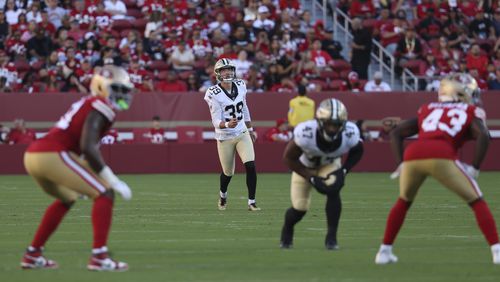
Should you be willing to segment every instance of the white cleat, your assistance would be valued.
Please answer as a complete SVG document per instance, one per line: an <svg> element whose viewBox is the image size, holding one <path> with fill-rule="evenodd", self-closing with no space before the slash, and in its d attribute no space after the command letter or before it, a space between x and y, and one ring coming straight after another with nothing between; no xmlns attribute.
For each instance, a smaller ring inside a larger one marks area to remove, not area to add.
<svg viewBox="0 0 500 282"><path fill-rule="evenodd" d="M394 263L398 262L398 257L393 254L392 251L393 250L383 250L383 249L379 251L375 257L375 263L378 264L385 264Z"/></svg>
<svg viewBox="0 0 500 282"><path fill-rule="evenodd" d="M491 250L493 259L493 263L496 264L500 264L500 244L496 244L491 246Z"/></svg>

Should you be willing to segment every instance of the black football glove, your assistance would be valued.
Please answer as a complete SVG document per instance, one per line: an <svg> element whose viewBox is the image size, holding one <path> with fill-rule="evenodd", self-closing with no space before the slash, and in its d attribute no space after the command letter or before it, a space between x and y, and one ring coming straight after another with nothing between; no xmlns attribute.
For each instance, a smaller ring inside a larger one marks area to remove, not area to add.
<svg viewBox="0 0 500 282"><path fill-rule="evenodd" d="M309 180L309 181L312 185L319 193L323 194L327 194L328 187L324 181L326 179L318 176L312 176Z"/></svg>
<svg viewBox="0 0 500 282"><path fill-rule="evenodd" d="M340 191L344 185L346 170L341 168L337 170L331 173L331 174L335 175L336 179L334 183L328 187L327 188L327 194L330 195L337 195L341 192Z"/></svg>

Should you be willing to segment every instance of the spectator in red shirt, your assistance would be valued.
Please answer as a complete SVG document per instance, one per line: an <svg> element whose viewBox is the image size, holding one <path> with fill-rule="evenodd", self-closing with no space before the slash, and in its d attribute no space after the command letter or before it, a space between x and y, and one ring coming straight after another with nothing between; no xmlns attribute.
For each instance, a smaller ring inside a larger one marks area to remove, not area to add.
<svg viewBox="0 0 500 282"><path fill-rule="evenodd" d="M375 8L371 0L359 0L355 1L352 1L349 11L349 16L350 14L351 18L358 17L367 18L371 18L375 16Z"/></svg>
<svg viewBox="0 0 500 282"><path fill-rule="evenodd" d="M173 71L169 71L167 75L166 79L167 80L158 82L156 86L156 90L164 92L183 92L187 91L187 87L184 81L178 79L176 73Z"/></svg>
<svg viewBox="0 0 500 282"><path fill-rule="evenodd" d="M154 89L153 82L151 77L149 73L145 70L141 68L138 57L134 55L135 56L132 56L128 72L129 73L131 82L133 83L135 88L142 92L146 92L153 91Z"/></svg>
<svg viewBox="0 0 500 282"><path fill-rule="evenodd" d="M380 26L380 32L381 44L392 54L394 54L398 43L404 32L407 25L405 19L399 18L395 18L392 22L384 23Z"/></svg>
<svg viewBox="0 0 500 282"><path fill-rule="evenodd" d="M470 49L469 53L467 54L466 61L467 68L470 70L474 69L478 70L479 74L480 77L484 77L486 74L486 68L488 64L488 58L485 54L481 54L481 50L479 45L477 44L473 44Z"/></svg>
<svg viewBox="0 0 500 282"><path fill-rule="evenodd" d="M160 117L156 115L157 116L153 116L152 121L152 126L149 131L149 132L144 135L145 137L150 138L152 144L162 144L166 141L165 138L165 133L163 128L161 128Z"/></svg>
<svg viewBox="0 0 500 282"><path fill-rule="evenodd" d="M25 123L23 119L18 119L14 120L14 128L10 130L6 138L7 143L11 145L16 144L28 144L35 140L36 140L36 136L35 132L31 129L27 129L25 125Z"/></svg>
<svg viewBox="0 0 500 282"><path fill-rule="evenodd" d="M319 39L315 39L313 43L313 47L311 51L311 59L316 63L316 67L321 71L322 70L328 70L333 63L333 60L329 54L321 49L322 45L321 41Z"/></svg>
<svg viewBox="0 0 500 282"><path fill-rule="evenodd" d="M281 119L276 120L276 126L272 128L271 128L265 133L264 138L265 141L274 142L286 142L290 141L293 135L289 128L288 122L287 119L283 118Z"/></svg>
<svg viewBox="0 0 500 282"><path fill-rule="evenodd" d="M432 10L433 16L434 14L434 12L437 11L437 6L431 1L433 0L422 0L421 3L416 5L417 6L413 8L414 16L415 18L420 19L424 19L428 14L429 10L433 9Z"/></svg>

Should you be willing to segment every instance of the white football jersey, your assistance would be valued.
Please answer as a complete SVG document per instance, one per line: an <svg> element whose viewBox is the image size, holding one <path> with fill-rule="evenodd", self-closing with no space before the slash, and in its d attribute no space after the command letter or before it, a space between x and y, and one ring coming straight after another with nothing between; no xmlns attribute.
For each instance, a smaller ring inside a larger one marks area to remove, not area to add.
<svg viewBox="0 0 500 282"><path fill-rule="evenodd" d="M246 95L247 91L245 82L239 78L233 81L232 93L229 93L218 84L207 89L204 99L209 105L211 115L212 123L215 128L215 139L220 140L225 140L235 138L247 130L245 123L251 121L249 110L246 101ZM220 122L227 122L234 118L238 118L238 125L234 128L226 128L222 129L219 127Z"/></svg>
<svg viewBox="0 0 500 282"><path fill-rule="evenodd" d="M311 120L300 123L294 128L294 142L302 149L303 153L300 157L300 160L303 165L309 168L316 168L323 165L332 163L336 159L349 152L349 150L358 144L361 140L359 130L355 123L348 121L346 122L345 127L341 135L341 145L336 150L329 152L325 152L320 149L317 144L318 124L317 120Z"/></svg>

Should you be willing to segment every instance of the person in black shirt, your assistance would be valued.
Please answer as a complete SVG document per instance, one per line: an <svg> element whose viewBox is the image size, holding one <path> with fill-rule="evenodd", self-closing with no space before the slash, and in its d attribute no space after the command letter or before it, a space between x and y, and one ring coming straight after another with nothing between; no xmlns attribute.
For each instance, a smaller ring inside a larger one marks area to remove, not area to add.
<svg viewBox="0 0 500 282"><path fill-rule="evenodd" d="M28 40L27 45L27 54L29 59L44 59L49 56L50 53L53 49L53 45L50 37L46 36L44 30L38 27L35 32L35 36Z"/></svg>
<svg viewBox="0 0 500 282"><path fill-rule="evenodd" d="M357 72L359 78L364 79L368 79L368 67L370 63L370 59L372 46L372 36L371 31L363 27L361 18L357 18L352 21L352 29L354 38L352 44L352 54L351 61L352 69Z"/></svg>

